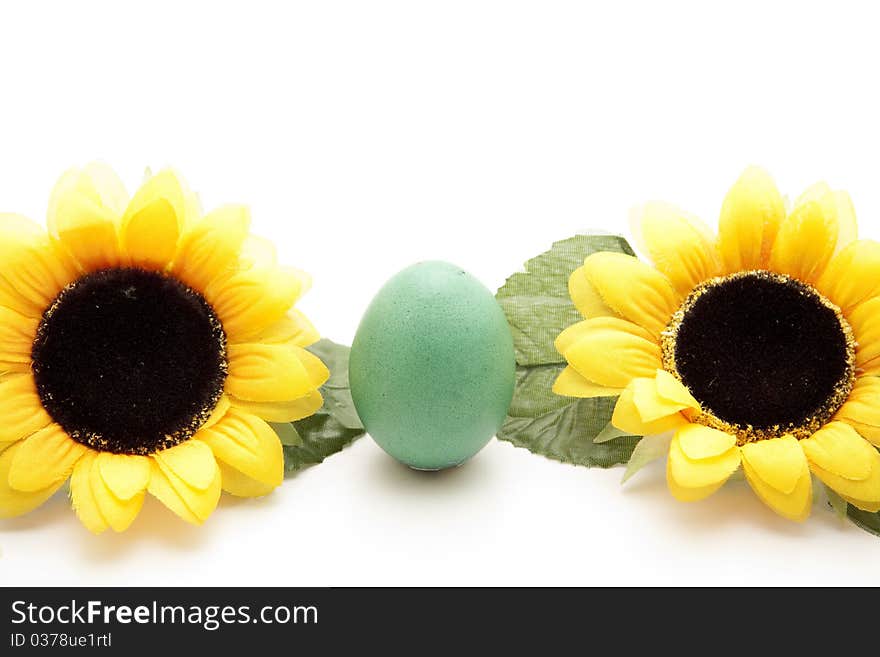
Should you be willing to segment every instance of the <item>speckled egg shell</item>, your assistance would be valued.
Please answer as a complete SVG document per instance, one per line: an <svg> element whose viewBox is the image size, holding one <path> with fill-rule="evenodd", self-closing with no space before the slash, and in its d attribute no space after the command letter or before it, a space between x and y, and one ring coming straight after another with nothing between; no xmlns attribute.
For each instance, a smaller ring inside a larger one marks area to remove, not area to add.
<svg viewBox="0 0 880 657"><path fill-rule="evenodd" d="M352 345L349 370L352 395L358 412L369 434L390 455L413 468L433 470L459 465L482 449L501 427L512 397L515 379L515 358L511 334L505 317L491 292L470 274L449 263L432 261L415 264L392 277L375 296L361 321Z"/></svg>

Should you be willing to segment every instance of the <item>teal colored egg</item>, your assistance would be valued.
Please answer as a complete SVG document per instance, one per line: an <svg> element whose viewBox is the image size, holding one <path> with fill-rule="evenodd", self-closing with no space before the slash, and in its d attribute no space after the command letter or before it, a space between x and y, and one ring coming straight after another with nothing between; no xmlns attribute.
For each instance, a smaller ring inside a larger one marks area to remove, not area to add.
<svg viewBox="0 0 880 657"><path fill-rule="evenodd" d="M482 449L501 427L511 401L515 380L515 358L511 334L504 314L491 292L471 275L450 263L433 261L416 264L393 276L374 297L359 325L351 350L349 369L351 390L356 408L369 434L388 454L415 469L437 470L461 464Z"/></svg>

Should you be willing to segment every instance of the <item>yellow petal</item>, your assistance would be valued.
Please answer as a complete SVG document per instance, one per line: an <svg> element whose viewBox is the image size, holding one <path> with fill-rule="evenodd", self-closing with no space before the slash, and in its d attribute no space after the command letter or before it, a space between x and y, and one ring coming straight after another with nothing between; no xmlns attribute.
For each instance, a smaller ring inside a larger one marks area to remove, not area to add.
<svg viewBox="0 0 880 657"><path fill-rule="evenodd" d="M809 283L813 282L822 274L835 251L838 232L837 215L828 206L817 201L809 201L795 207L791 214L783 220L772 248L769 265L771 269Z"/></svg>
<svg viewBox="0 0 880 657"><path fill-rule="evenodd" d="M97 455L95 452L90 451L75 465L70 481L70 492L73 508L81 523L90 531L95 534L99 534L106 530L109 524L102 514L91 488L91 475Z"/></svg>
<svg viewBox="0 0 880 657"><path fill-rule="evenodd" d="M323 406L323 398L320 392L314 391L296 400L273 402L257 402L241 400L236 398L231 398L232 405L248 413L256 416L268 422L292 422L312 415Z"/></svg>
<svg viewBox="0 0 880 657"><path fill-rule="evenodd" d="M722 272L713 234L704 224L675 207L664 203L654 202L646 204L634 213L632 224L636 243L645 250L657 269L667 277L679 294L686 296L697 284Z"/></svg>
<svg viewBox="0 0 880 657"><path fill-rule="evenodd" d="M807 454L812 472L823 482L855 506L868 511L880 510L880 454L872 447L868 446L870 451L866 452L869 473L867 477L861 480L853 480L827 470L816 464L812 459L808 451Z"/></svg>
<svg viewBox="0 0 880 657"><path fill-rule="evenodd" d="M182 237L172 270L180 279L196 289L203 289L214 279L230 272L235 267L238 255L247 236L250 225L250 215L248 209L242 206L229 205L218 209L208 214Z"/></svg>
<svg viewBox="0 0 880 657"><path fill-rule="evenodd" d="M683 404L663 397L659 394L656 379L648 378L637 378L630 383L633 393L633 401L640 417L643 422L647 423L676 414L685 409L692 407L687 403Z"/></svg>
<svg viewBox="0 0 880 657"><path fill-rule="evenodd" d="M108 167L98 164L93 164L81 169L73 169L64 174L55 186L50 200L47 221L49 232L86 272L117 265L120 259L117 225L127 202L127 194L120 180Z"/></svg>
<svg viewBox="0 0 880 657"><path fill-rule="evenodd" d="M552 392L557 395L584 398L611 396L618 396L621 392L621 388L617 388L602 386L585 378L581 375L571 366L566 366L553 383Z"/></svg>
<svg viewBox="0 0 880 657"><path fill-rule="evenodd" d="M877 451L849 425L843 422L835 421L829 423L811 436L800 442L810 463L823 470L848 480L858 481L866 479L871 476L871 470Z"/></svg>
<svg viewBox="0 0 880 657"><path fill-rule="evenodd" d="M31 352L37 328L39 324L39 319L32 317L28 317L8 308L0 306L0 362L16 362L29 365L31 358Z"/></svg>
<svg viewBox="0 0 880 657"><path fill-rule="evenodd" d="M221 491L221 474L215 460L215 473L210 485L206 489L202 490L191 487L160 461L153 459L151 475L148 491L184 520L196 524L200 524L208 518L217 506Z"/></svg>
<svg viewBox="0 0 880 657"><path fill-rule="evenodd" d="M724 266L728 272L744 270L763 269L768 259L780 225L785 216L784 202L769 174L759 168L751 167L745 171L728 193L723 203L719 223L719 248Z"/></svg>
<svg viewBox="0 0 880 657"><path fill-rule="evenodd" d="M600 328L595 330L591 330L566 350L565 356L570 365L585 378L604 386L620 388L625 387L632 379L640 377L653 377L657 369L661 367L661 355L659 346L651 341L617 329Z"/></svg>
<svg viewBox="0 0 880 657"><path fill-rule="evenodd" d="M96 463L103 481L114 497L120 500L131 500L146 490L150 476L150 459L143 456L103 452L98 455Z"/></svg>
<svg viewBox="0 0 880 657"><path fill-rule="evenodd" d="M736 471L740 463L740 451L735 445L726 451L716 456L697 459L689 458L681 447L680 436L685 435L692 439L698 437L696 429L714 430L698 425L688 425L677 430L672 440L667 465L667 484L673 496L682 501L695 501L703 499L713 493ZM720 439L703 433L708 443L715 443Z"/></svg>
<svg viewBox="0 0 880 657"><path fill-rule="evenodd" d="M678 412L650 422L643 421L634 401L635 390L640 381L652 381L649 379L634 379L621 393L615 405L611 421L612 425L624 432L634 435L654 435L677 429L687 424L687 420Z"/></svg>
<svg viewBox="0 0 880 657"><path fill-rule="evenodd" d="M122 245L130 264L161 269L170 263L174 256L179 238L187 228L192 213L188 199L189 192L182 180L172 170L164 170L148 179L134 195L122 218L120 231Z"/></svg>
<svg viewBox="0 0 880 657"><path fill-rule="evenodd" d="M584 265L588 279L600 294L604 302L618 314L624 318L647 329L655 338L665 328L677 306L680 298L674 291L668 279L655 269L632 256L619 253L601 252L590 255L585 261Z"/></svg>
<svg viewBox="0 0 880 657"><path fill-rule="evenodd" d="M221 462L219 463L222 479L222 486L223 490L235 496L248 498L264 496L271 492L276 486L264 483L248 477L234 468Z"/></svg>
<svg viewBox="0 0 880 657"><path fill-rule="evenodd" d="M304 291L305 281L299 271L285 268L265 269L258 267L249 269L216 279L205 289L205 296L218 315L230 340L237 341L251 338L284 317Z"/></svg>
<svg viewBox="0 0 880 657"><path fill-rule="evenodd" d="M220 423L209 429L198 432L199 438L209 445L218 459L249 477L270 486L279 486L283 479L284 468L282 447L277 435L267 423L255 416L233 408Z"/></svg>
<svg viewBox="0 0 880 657"><path fill-rule="evenodd" d="M0 214L0 304L26 316L39 318L61 290L78 276L72 263L50 240L45 230L30 220L16 215Z"/></svg>
<svg viewBox="0 0 880 657"><path fill-rule="evenodd" d="M147 491L178 516L189 523L197 525L202 524L203 520L196 516L172 484L170 480L155 461L151 461L151 468L150 479Z"/></svg>
<svg viewBox="0 0 880 657"><path fill-rule="evenodd" d="M631 322L615 317L598 317L575 323L562 331L555 340L554 345L558 352L564 356L570 348L583 338L588 337L591 332L600 329L617 330L646 340L653 341L652 335L645 329Z"/></svg>
<svg viewBox="0 0 880 657"><path fill-rule="evenodd" d="M171 204L164 199L157 199L127 219L122 228L122 243L129 262L137 266L163 270L174 256L181 229L180 222Z"/></svg>
<svg viewBox="0 0 880 657"><path fill-rule="evenodd" d="M10 374L3 378L0 382L0 443L20 440L49 425L52 420L43 407L38 397L33 378L31 374Z"/></svg>
<svg viewBox="0 0 880 657"><path fill-rule="evenodd" d="M857 240L857 223L855 211L851 198L847 192L840 190L833 190L825 183L817 183L806 190L796 202L796 206L812 201L816 201L824 205L827 212L836 216L838 225L838 234L836 251L840 250L851 242Z"/></svg>
<svg viewBox="0 0 880 657"><path fill-rule="evenodd" d="M750 485L760 499L778 514L789 519L800 522L809 516L812 503L812 484L809 467L803 452L796 439L790 436L780 438L760 441L747 444L742 448L742 460L744 472Z"/></svg>
<svg viewBox="0 0 880 657"><path fill-rule="evenodd" d="M710 496L714 493L724 484L726 480L702 487L690 488L679 485L675 480L672 474L672 470L671 461L668 459L666 472L668 489L675 499L682 502L691 502L700 501Z"/></svg>
<svg viewBox="0 0 880 657"><path fill-rule="evenodd" d="M163 467L163 471L170 471L188 486L197 490L204 490L210 487L216 475L216 464L213 452L209 446L200 440L194 438L170 448L154 453L153 458Z"/></svg>
<svg viewBox="0 0 880 657"><path fill-rule="evenodd" d="M306 347L320 340L320 335L315 327L301 311L292 309L280 320L270 325L254 336L253 341L263 343L281 343L290 344L301 347Z"/></svg>
<svg viewBox="0 0 880 657"><path fill-rule="evenodd" d="M200 428L208 428L220 420L228 411L231 406L231 401L227 394L221 395L221 396L211 414Z"/></svg>
<svg viewBox="0 0 880 657"><path fill-rule="evenodd" d="M675 438L682 452L689 460L698 461L714 459L728 454L736 445L736 438L732 435L722 431L699 424L691 424L678 430ZM735 460L739 461L739 455Z"/></svg>
<svg viewBox="0 0 880 657"><path fill-rule="evenodd" d="M850 498L845 495L838 493L843 500L865 511L875 513L880 511L880 501L870 502L853 498Z"/></svg>
<svg viewBox="0 0 880 657"><path fill-rule="evenodd" d="M778 438L756 441L743 445L741 449L743 461L761 481L781 493L788 495L794 491L808 466L807 459L797 439L790 435Z"/></svg>
<svg viewBox="0 0 880 657"><path fill-rule="evenodd" d="M50 218L57 218L57 205L70 195L82 196L97 205L120 217L128 204L128 195L123 183L110 167L100 162L92 162L81 168L73 168L64 173L56 184L50 199L48 214Z"/></svg>
<svg viewBox="0 0 880 657"><path fill-rule="evenodd" d="M875 375L880 372L880 330L880 297L874 297L858 305L849 312L846 318L850 325L857 345L856 352L856 368L866 374Z"/></svg>
<svg viewBox="0 0 880 657"><path fill-rule="evenodd" d="M236 267L236 271L244 271L252 269L257 270L262 270L267 272L275 268L278 264L277 255L277 251L274 245L271 241L256 235L248 234L242 244Z"/></svg>
<svg viewBox="0 0 880 657"><path fill-rule="evenodd" d="M284 345L264 344L233 344L228 347L229 372L226 382L226 390L232 395L240 399L252 401L283 401L302 397L315 390L329 378L329 371L317 357L301 348Z"/></svg>
<svg viewBox="0 0 880 657"><path fill-rule="evenodd" d="M694 398L686 386L674 376L665 370L658 369L655 378L658 394L664 399L675 402L682 405L687 408L698 409L700 408L699 402Z"/></svg>
<svg viewBox="0 0 880 657"><path fill-rule="evenodd" d="M583 265L570 274L568 285L569 293L573 303L583 317L588 318L607 316L619 316L603 300L597 289L590 281L587 275L587 268Z"/></svg>
<svg viewBox="0 0 880 657"><path fill-rule="evenodd" d="M834 419L845 422L855 428L858 433L876 446L880 447L880 377L866 376L857 379L847 400L835 414Z"/></svg>
<svg viewBox="0 0 880 657"><path fill-rule="evenodd" d="M44 489L26 492L12 488L9 483L10 468L18 452L21 448L22 443L18 442L8 447L0 453L0 518L10 518L25 514L40 506L53 495L64 482L63 479Z"/></svg>
<svg viewBox="0 0 880 657"><path fill-rule="evenodd" d="M851 243L834 256L819 279L816 284L817 289L845 312L862 302L880 294L880 243L866 240L859 240Z"/></svg>
<svg viewBox="0 0 880 657"><path fill-rule="evenodd" d="M9 476L9 485L14 489L31 492L42 490L64 481L69 477L75 464L87 451L86 447L70 438L59 425L53 423L22 441L10 469Z"/></svg>
<svg viewBox="0 0 880 657"><path fill-rule="evenodd" d="M114 531L121 532L127 529L132 523L142 508L145 495L143 490L129 499L121 500L114 496L102 477L101 469L96 460L92 462L89 474L89 484L93 500L102 516Z"/></svg>

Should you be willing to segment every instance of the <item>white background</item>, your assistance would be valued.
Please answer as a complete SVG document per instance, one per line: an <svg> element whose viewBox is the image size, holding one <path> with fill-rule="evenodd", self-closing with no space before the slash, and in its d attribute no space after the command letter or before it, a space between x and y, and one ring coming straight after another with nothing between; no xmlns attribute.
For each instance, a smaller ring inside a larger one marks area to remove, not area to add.
<svg viewBox="0 0 880 657"><path fill-rule="evenodd" d="M868 2L591 3L519 2L186 3L152 2L4 3L0 9L0 208L42 219L50 188L63 169L98 158L115 166L132 190L146 167L179 167L208 206L245 201L253 208L255 230L277 241L283 260L312 272L316 285L301 305L328 338L350 343L362 311L388 276L425 257L452 260L495 288L526 259L548 248L551 242L593 227L625 233L628 208L647 199L668 199L714 223L725 190L748 163L766 166L792 197L819 178L852 191L864 236L880 237L880 78L876 15ZM495 441L462 469L434 475L407 471L366 438L259 501L224 500L204 528L192 528L151 500L127 534L92 536L79 525L62 495L23 519L0 523L0 581L4 584L195 584L314 585L405 584L880 584L880 540L838 520L820 504L804 526L776 518L740 481L698 505L678 504L667 494L660 462L621 489L621 470L589 470L560 464Z"/></svg>

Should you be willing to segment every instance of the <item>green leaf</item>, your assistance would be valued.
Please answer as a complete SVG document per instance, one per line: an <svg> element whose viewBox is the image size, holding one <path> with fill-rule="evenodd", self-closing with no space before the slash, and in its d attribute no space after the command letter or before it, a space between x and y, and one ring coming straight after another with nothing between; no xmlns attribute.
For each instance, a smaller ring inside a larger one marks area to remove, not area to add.
<svg viewBox="0 0 880 657"><path fill-rule="evenodd" d="M343 426L350 429L364 429L353 403L349 383L348 364L350 348L327 340L322 340L308 348L311 352L318 356L330 370L330 377L321 389L321 393L324 397L324 408Z"/></svg>
<svg viewBox="0 0 880 657"><path fill-rule="evenodd" d="M301 446L303 442L301 437L295 428L292 423L269 423L278 436L282 445L287 446Z"/></svg>
<svg viewBox="0 0 880 657"><path fill-rule="evenodd" d="M862 529L876 536L880 537L880 513L876 512L863 511L849 504L847 508L847 517L856 525Z"/></svg>
<svg viewBox="0 0 880 657"><path fill-rule="evenodd" d="M564 360L553 345L555 338L565 328L582 319L569 297L568 278L590 253L612 251L635 255L623 237L608 235L579 235L553 244L552 249L527 262L524 271L510 276L495 296L507 316L513 336L517 362L516 387L507 418L497 437L541 455L565 462L586 466L608 467L628 460L638 440L636 436L610 434L606 429L616 401L614 397L581 399L556 396L551 389L553 382L565 366ZM594 442L597 435L608 440Z"/></svg>
<svg viewBox="0 0 880 657"><path fill-rule="evenodd" d="M528 261L523 272L513 274L497 292L496 297L507 317L513 336L517 363L524 366L559 363L560 357L553 344L556 337L563 329L583 319L571 302L568 291L568 280L572 272L583 264L585 258L592 253L603 251L612 251L635 255L630 246L623 237L610 235L579 235L555 243L550 250Z"/></svg>
<svg viewBox="0 0 880 657"><path fill-rule="evenodd" d="M321 389L324 400L324 406L314 415L287 425L291 430L282 429L279 433L283 446L286 474L293 474L306 467L320 463L327 457L339 451L366 432L357 415L350 393L348 381L348 368L349 348L324 339L308 348L330 368L331 376Z"/></svg>
<svg viewBox="0 0 880 657"><path fill-rule="evenodd" d="M558 410L535 417L522 417L508 416L497 437L535 453L568 463L586 466L610 467L628 460L639 438L635 436L628 436L601 443L594 443L593 439L606 424L613 410L615 398L576 399Z"/></svg>
<svg viewBox="0 0 880 657"><path fill-rule="evenodd" d="M616 439L621 437L630 435L614 426L610 421L602 430L599 434L594 437L593 442L596 443L601 443Z"/></svg>
<svg viewBox="0 0 880 657"><path fill-rule="evenodd" d="M847 502L842 498L832 489L826 485L823 484L827 500L829 505L835 513L839 520L844 520L847 516Z"/></svg>
<svg viewBox="0 0 880 657"><path fill-rule="evenodd" d="M668 454L672 436L671 431L663 434L648 436L643 437L636 445L628 462L627 467L622 479L621 483L624 483L633 476L647 464Z"/></svg>

